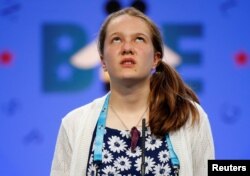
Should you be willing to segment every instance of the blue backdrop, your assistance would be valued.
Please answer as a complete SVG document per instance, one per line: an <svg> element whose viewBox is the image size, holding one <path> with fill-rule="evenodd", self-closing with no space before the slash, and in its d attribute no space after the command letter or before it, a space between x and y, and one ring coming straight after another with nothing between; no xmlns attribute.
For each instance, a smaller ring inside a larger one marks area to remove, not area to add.
<svg viewBox="0 0 250 176"><path fill-rule="evenodd" d="M101 77L98 59L92 51L90 45L96 38L100 25L107 14L104 8L107 2L103 0L86 1L82 0L43 0L37 1L25 0L0 0L0 152L0 175L9 176L42 176L49 175L57 134L62 117L71 110L105 94L105 88ZM250 25L249 21L250 13L250 1L244 0L222 0L212 1L190 0L144 0L147 7L146 12L157 24L161 28L166 45L180 60L174 65L178 70L186 82L192 86L199 96L202 105L209 116L214 137L217 159L250 159L250 142L249 138L250 128L249 108L250 90ZM119 0L121 7L131 6L132 0Z"/></svg>

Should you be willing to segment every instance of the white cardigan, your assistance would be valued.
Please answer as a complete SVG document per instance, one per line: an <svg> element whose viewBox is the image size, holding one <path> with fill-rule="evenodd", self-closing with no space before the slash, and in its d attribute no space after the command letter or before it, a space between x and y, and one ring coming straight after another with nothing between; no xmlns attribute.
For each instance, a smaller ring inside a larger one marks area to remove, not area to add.
<svg viewBox="0 0 250 176"><path fill-rule="evenodd" d="M102 107L106 96L95 100L91 103L76 109L72 111L63 118L58 136L53 160L51 170L51 176L85 176L87 172L87 166L90 147L93 133ZM200 121L193 126L191 126L190 120L176 132L170 133L170 139L172 143L174 151L176 152L180 162L180 172L179 176L207 176L207 163L208 159L214 159L214 148L212 135L209 122L206 114L200 106L197 103L196 105L200 114Z"/></svg>

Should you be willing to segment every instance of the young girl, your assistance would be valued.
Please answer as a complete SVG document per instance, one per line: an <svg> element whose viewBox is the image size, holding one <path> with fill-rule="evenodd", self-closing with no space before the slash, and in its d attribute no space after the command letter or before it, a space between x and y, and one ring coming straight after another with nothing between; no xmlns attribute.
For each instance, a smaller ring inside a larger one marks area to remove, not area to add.
<svg viewBox="0 0 250 176"><path fill-rule="evenodd" d="M103 97L72 111L63 119L58 136L51 172L51 176L73 176L96 175L111 175L120 176L129 175L186 176L207 176L207 161L214 158L214 149L211 131L207 116L199 104L197 96L182 80L175 70L162 61L163 53L163 42L159 30L149 18L139 11L133 8L125 8L108 16L100 31L98 47L103 69L110 75L110 92Z"/></svg>

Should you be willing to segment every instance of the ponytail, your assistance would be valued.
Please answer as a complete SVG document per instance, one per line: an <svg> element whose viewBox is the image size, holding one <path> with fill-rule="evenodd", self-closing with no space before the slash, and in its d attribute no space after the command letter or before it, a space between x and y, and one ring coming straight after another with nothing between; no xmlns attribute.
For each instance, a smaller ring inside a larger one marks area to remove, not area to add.
<svg viewBox="0 0 250 176"><path fill-rule="evenodd" d="M183 126L190 116L190 112L192 116L192 124L199 118L198 111L195 106L193 102L199 103L198 99L194 92L187 86L176 71L171 67L162 61L159 61L155 72L152 76L150 82L150 86L151 92L150 90L149 105L150 111L149 118L150 116L149 123L152 132L157 136L163 136L170 131L174 131L178 129Z"/></svg>

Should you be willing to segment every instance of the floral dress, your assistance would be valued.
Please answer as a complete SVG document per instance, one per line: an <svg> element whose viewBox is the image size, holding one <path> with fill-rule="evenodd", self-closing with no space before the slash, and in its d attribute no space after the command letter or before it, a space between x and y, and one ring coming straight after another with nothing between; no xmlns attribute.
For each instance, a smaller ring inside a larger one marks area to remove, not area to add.
<svg viewBox="0 0 250 176"><path fill-rule="evenodd" d="M130 131L126 130L118 130L106 127L105 129L103 149L102 152L102 163L97 166L97 164L93 162L93 152L94 154L93 145L93 136L91 150L87 167L87 176L96 176L94 175L103 176L137 176L141 175L141 151L142 153L141 144L141 138L139 139L138 144L134 151L132 152L130 147L131 139L130 135ZM151 132L148 127L145 134L146 138L145 145L145 161L146 165L145 170L145 176L174 176L174 169L171 162L169 157L169 153L167 145L165 141L165 137L161 138L156 138Z"/></svg>

